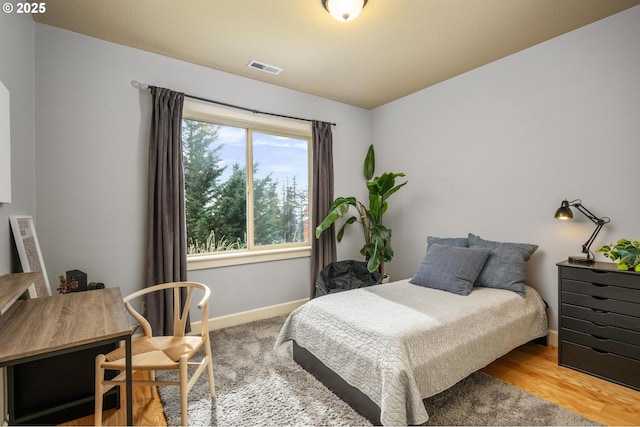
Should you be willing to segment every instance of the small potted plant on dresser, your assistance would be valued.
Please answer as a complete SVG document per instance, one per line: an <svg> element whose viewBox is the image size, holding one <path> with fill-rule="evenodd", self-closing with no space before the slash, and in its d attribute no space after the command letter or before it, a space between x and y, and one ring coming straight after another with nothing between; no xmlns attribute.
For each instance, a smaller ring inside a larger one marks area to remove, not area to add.
<svg viewBox="0 0 640 427"><path fill-rule="evenodd" d="M624 239L620 239L618 242L603 246L596 251L611 259L611 260L618 263L617 268L619 270L640 272L640 241L634 239L630 240Z"/></svg>

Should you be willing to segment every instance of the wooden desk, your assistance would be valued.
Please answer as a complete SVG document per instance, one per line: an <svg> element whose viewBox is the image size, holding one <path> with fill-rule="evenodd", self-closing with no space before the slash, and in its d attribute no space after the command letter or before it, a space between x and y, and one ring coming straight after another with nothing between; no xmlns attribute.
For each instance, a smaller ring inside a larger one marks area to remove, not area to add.
<svg viewBox="0 0 640 427"><path fill-rule="evenodd" d="M0 366L12 366L27 362L125 340L127 369L126 396L128 425L132 425L131 340L132 329L128 317L119 288L111 288L17 301L0 318ZM9 393L8 400L10 424L12 420L13 395Z"/></svg>

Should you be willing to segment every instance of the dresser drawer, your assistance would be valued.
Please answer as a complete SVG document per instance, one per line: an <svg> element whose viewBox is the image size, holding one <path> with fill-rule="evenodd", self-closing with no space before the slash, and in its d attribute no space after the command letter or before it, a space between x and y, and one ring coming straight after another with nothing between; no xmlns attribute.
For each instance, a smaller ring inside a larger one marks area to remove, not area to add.
<svg viewBox="0 0 640 427"><path fill-rule="evenodd" d="M598 284L611 285L629 288L640 289L640 275L633 273L610 271L606 271L594 269L582 268L569 268L565 267L562 268L561 277L564 279L570 279Z"/></svg>
<svg viewBox="0 0 640 427"><path fill-rule="evenodd" d="M636 317L610 312L584 307L566 304L561 304L561 313L563 318L566 316L589 321L601 324L609 325L636 331L640 331L640 317Z"/></svg>
<svg viewBox="0 0 640 427"><path fill-rule="evenodd" d="M567 329L572 330L607 339L611 339L636 346L640 349L640 332L621 328L605 324L568 317L562 316L562 327ZM567 337L563 336L563 338L570 339Z"/></svg>
<svg viewBox="0 0 640 427"><path fill-rule="evenodd" d="M568 329L563 328L561 332L562 340L579 344L604 352L606 352L623 356L640 361L640 347L611 339L596 336Z"/></svg>
<svg viewBox="0 0 640 427"><path fill-rule="evenodd" d="M561 343L562 348L561 357L558 364L575 369L640 390L640 361L609 353L595 350L590 347L563 341Z"/></svg>
<svg viewBox="0 0 640 427"><path fill-rule="evenodd" d="M601 284L595 284L588 282L577 281L569 279L563 279L562 284L562 290L565 291L583 294L598 297L620 300L640 304L640 289L634 289L616 286Z"/></svg>
<svg viewBox="0 0 640 427"><path fill-rule="evenodd" d="M563 303L586 307L599 310L618 313L636 317L640 317L640 304L612 299L587 295L571 292L561 291L561 302Z"/></svg>

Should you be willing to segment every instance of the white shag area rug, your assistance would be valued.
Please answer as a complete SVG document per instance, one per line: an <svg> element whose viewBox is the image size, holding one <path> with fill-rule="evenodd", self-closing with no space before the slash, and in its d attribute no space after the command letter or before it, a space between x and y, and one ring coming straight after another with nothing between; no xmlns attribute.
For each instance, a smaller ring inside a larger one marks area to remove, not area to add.
<svg viewBox="0 0 640 427"><path fill-rule="evenodd" d="M278 332L286 317L273 318L211 332L217 399L211 400L206 373L203 373L188 395L189 426L356 426L371 425L368 421L330 391L291 359L290 351L274 352L273 347ZM579 415L480 372L471 375L445 392L424 400L430 418L427 425L543 425L547 426L566 425L599 425ZM180 425L180 408L177 387L159 387L168 425ZM173 372L157 372L157 379L178 378Z"/></svg>

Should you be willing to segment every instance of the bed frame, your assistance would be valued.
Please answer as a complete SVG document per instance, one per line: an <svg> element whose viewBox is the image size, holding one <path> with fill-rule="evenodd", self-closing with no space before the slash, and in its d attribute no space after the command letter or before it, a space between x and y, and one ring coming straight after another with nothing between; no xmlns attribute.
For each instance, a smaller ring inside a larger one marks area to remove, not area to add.
<svg viewBox="0 0 640 427"><path fill-rule="evenodd" d="M360 414L366 418L374 425L381 425L380 419L381 411L379 407L367 396L358 389L349 384L333 371L325 365L310 352L305 348L300 346L294 341L292 341L293 359L297 363L304 369L311 374L319 381ZM548 337L544 336L536 339L530 342L546 346L548 344Z"/></svg>
<svg viewBox="0 0 640 427"><path fill-rule="evenodd" d="M293 359L303 368L355 410L370 421L373 425L381 425L380 418L381 410L372 400L358 389L350 385L337 374L330 369L305 348L301 347L293 340Z"/></svg>

